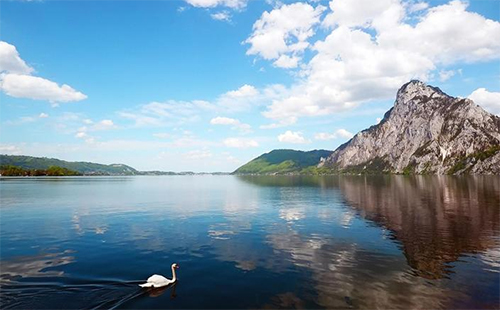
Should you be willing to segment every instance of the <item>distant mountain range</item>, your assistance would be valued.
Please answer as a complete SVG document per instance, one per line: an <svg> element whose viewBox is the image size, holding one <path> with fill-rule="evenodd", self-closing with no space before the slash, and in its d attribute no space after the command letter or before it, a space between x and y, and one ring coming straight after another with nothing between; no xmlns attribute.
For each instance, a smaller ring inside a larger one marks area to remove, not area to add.
<svg viewBox="0 0 500 310"><path fill-rule="evenodd" d="M384 173L407 174L500 174L500 118L487 112L469 99L451 97L436 87L429 86L419 81L412 81L399 88L394 106L385 115L380 123L358 133L351 139L326 156L317 156L315 164L307 152L288 151L284 152L277 150L260 156L236 170L235 174L278 174L299 173L322 174L379 174ZM299 169L291 163L307 156L307 169ZM278 159L269 162L266 157L278 151Z"/></svg>
<svg viewBox="0 0 500 310"><path fill-rule="evenodd" d="M72 162L51 158L14 155L0 155L0 168L9 166L13 166L28 170L33 170L37 169L42 170L47 170L51 167L58 167L71 170L83 175L107 175L111 176L150 175L184 175L207 174L228 174L219 172L213 173L196 173L189 171L183 172L161 171L139 171L129 166L122 164L113 164L107 165L88 162Z"/></svg>
<svg viewBox="0 0 500 310"><path fill-rule="evenodd" d="M26 156L6 155L0 155L0 166L7 166L11 165L25 169L47 169L53 166L69 169L85 175L138 175L142 173L131 167L123 164L116 164L106 165L88 162L72 162L51 158Z"/></svg>

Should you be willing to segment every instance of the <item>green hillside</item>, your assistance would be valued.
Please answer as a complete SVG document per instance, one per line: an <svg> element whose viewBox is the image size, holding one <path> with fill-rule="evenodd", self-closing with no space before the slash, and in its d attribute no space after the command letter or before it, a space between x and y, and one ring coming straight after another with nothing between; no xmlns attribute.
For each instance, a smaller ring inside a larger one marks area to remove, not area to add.
<svg viewBox="0 0 500 310"><path fill-rule="evenodd" d="M141 173L129 166L121 164L114 164L108 165L86 162L71 162L57 159L41 157L22 156L10 155L0 155L0 166L14 166L29 170L36 169L47 170L51 167L59 167L78 172L79 173L87 175L137 175Z"/></svg>
<svg viewBox="0 0 500 310"><path fill-rule="evenodd" d="M310 170L316 167L322 157L325 158L329 156L332 152L327 150L315 150L306 152L302 151L290 150L274 150L268 153L263 154L237 169L233 174L276 174L299 173L306 173Z"/></svg>

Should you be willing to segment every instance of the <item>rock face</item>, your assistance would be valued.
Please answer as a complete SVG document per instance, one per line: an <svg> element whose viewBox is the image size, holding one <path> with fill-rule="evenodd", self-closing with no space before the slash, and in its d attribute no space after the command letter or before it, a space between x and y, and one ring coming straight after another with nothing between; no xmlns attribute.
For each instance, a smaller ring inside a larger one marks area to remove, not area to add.
<svg viewBox="0 0 500 310"><path fill-rule="evenodd" d="M380 123L356 134L352 139L338 148L324 161L320 162L319 167L331 168L341 172L362 173L475 174L500 174L500 118L485 111L469 99L451 97L435 87L429 86L419 81L411 81L400 88L393 108L388 111Z"/></svg>

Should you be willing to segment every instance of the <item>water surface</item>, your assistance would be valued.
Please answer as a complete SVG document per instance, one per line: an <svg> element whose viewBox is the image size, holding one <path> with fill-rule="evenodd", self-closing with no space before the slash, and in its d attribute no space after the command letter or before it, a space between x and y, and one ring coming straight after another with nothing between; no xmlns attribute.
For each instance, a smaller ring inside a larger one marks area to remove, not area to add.
<svg viewBox="0 0 500 310"><path fill-rule="evenodd" d="M151 177L0 178L0 308L239 308L348 308L383 309L497 308L500 301L500 177L391 176L293 177L167 176ZM171 277L170 266L174 261L180 265L177 285L163 290L144 290L136 286L155 272Z"/></svg>

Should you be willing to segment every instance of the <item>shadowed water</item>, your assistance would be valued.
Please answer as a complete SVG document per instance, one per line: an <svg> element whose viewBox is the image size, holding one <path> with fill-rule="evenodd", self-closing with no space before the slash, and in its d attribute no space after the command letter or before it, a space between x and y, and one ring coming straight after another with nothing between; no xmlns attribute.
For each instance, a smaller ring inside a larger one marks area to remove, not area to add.
<svg viewBox="0 0 500 310"><path fill-rule="evenodd" d="M258 308L382 308L386 309L497 308L500 301L500 177L390 176L296 177L171 176L159 177L0 178L0 308ZM158 290L139 289L138 284L155 272L171 278L170 266L175 261L181 266L176 286Z"/></svg>

